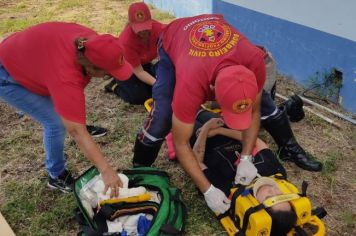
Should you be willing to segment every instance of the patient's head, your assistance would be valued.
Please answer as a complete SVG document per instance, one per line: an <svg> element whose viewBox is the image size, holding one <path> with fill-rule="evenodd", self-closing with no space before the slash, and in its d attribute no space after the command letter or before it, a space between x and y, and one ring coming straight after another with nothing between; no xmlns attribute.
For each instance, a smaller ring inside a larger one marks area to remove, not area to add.
<svg viewBox="0 0 356 236"><path fill-rule="evenodd" d="M272 223L271 234L273 236L279 236L286 235L292 228L295 225L297 217L291 206L289 202L283 202L272 205L272 206L265 209L270 215L272 219ZM269 198L283 194L278 185L272 178L266 177L261 177L255 182L253 189L253 193L258 202L262 203Z"/></svg>

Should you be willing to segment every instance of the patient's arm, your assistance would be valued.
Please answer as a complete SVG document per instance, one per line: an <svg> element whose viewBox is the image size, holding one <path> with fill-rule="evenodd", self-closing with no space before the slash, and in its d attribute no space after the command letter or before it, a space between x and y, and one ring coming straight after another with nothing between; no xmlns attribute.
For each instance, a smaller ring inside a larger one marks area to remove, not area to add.
<svg viewBox="0 0 356 236"><path fill-rule="evenodd" d="M209 131L214 130L220 127L224 124L222 119L218 118L212 118L202 126L199 133L196 141L193 147L193 151L201 169L203 170L207 168L205 164L203 163L205 151L206 139L207 141Z"/></svg>
<svg viewBox="0 0 356 236"><path fill-rule="evenodd" d="M204 124L199 130L197 135L198 135L197 139L193 147L193 151L201 169L203 170L208 167L203 163L205 152L206 146L206 142L207 138L212 137L216 135L221 135L237 140L242 141L242 132L240 131L222 127L223 123L222 119L218 118L213 118ZM256 147L257 151L268 148L267 144L263 141L257 137L255 148Z"/></svg>
<svg viewBox="0 0 356 236"><path fill-rule="evenodd" d="M237 140L241 141L242 139L242 132L240 131L222 127L217 127L219 128L211 129L209 131L207 137L212 137L216 135L221 135ZM268 146L265 142L258 138L257 138L255 146L257 150L258 151L268 148Z"/></svg>
<svg viewBox="0 0 356 236"><path fill-rule="evenodd" d="M193 149L193 153L194 153L199 165L202 171L208 167L203 163L205 151L206 140L208 136L208 130L206 129L204 129L200 131L196 141L194 144Z"/></svg>

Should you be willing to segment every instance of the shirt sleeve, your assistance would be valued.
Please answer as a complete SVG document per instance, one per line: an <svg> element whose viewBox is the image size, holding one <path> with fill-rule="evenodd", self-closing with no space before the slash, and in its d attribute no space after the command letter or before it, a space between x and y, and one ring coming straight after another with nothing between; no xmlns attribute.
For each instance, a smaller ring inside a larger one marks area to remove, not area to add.
<svg viewBox="0 0 356 236"><path fill-rule="evenodd" d="M86 124L85 98L84 91L84 85L79 83L75 82L77 78L73 78L73 82L69 80L63 81L57 83L51 83L48 87L51 98L54 104L55 110L60 116L68 120L78 123L82 124Z"/></svg>

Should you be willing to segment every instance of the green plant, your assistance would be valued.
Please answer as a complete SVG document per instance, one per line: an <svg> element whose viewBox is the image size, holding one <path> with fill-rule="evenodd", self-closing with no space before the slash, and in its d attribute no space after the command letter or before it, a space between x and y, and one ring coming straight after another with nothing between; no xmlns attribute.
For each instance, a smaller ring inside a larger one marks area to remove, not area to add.
<svg viewBox="0 0 356 236"><path fill-rule="evenodd" d="M305 91L304 91L303 95L307 97L311 97L310 95L306 95L307 92L311 92L314 94L314 98L331 101L336 102L338 102L339 98L339 93L342 86L342 72L338 70L335 68L330 68L332 69L322 71L322 72L317 71L314 76L310 77L309 80L309 88Z"/></svg>

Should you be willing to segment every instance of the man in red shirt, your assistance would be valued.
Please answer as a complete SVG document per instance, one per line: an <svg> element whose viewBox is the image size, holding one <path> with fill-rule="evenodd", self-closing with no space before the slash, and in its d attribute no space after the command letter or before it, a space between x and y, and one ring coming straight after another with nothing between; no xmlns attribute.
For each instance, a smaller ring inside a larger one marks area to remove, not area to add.
<svg viewBox="0 0 356 236"><path fill-rule="evenodd" d="M107 34L99 35L94 31L86 27L72 23L50 22L36 25L8 37L0 45L0 98L12 106L27 113L40 123L44 129L44 143L46 154L46 167L49 173L49 187L59 189L63 191L71 191L70 187L73 181L71 175L65 168L64 146L65 130L72 136L85 156L98 168L102 175L106 189L111 188L111 196L118 195L118 188L122 184L116 173L93 140L86 128L86 119L84 89L92 77L102 77L108 74L123 80L128 79L132 70L131 66L125 61L117 38Z"/></svg>
<svg viewBox="0 0 356 236"><path fill-rule="evenodd" d="M104 88L110 92L114 92L123 99L123 100L132 104L143 104L145 100L146 100L152 96L152 86L155 82L155 65L151 63L154 59L158 58L157 43L159 36L165 25L151 18L151 14L147 5L143 2L138 2L130 5L128 12L128 16L129 22L122 32L120 33L119 40L124 53L125 59L130 63L133 68L133 73L129 80L122 82L117 82L117 80L113 80Z"/></svg>
<svg viewBox="0 0 356 236"><path fill-rule="evenodd" d="M153 108L143 127L137 137L135 144L133 161L134 165L151 165L156 158L164 137L172 127L176 152L181 165L190 176L204 195L209 207L214 211L222 213L228 209L230 204L223 192L211 185L200 169L192 151L189 142L193 129L196 115L201 104L208 100L217 100L222 109L225 123L231 128L243 131L243 147L241 158L246 164L241 167L245 171L237 171L236 179L239 184L251 178L255 168L251 162L251 153L256 140L260 122L260 102L265 76L264 52L255 46L238 31L230 26L224 19L222 15L201 15L193 17L178 19L167 26L162 33L159 52L160 60L157 72L157 80L153 87L153 95L154 103Z"/></svg>

